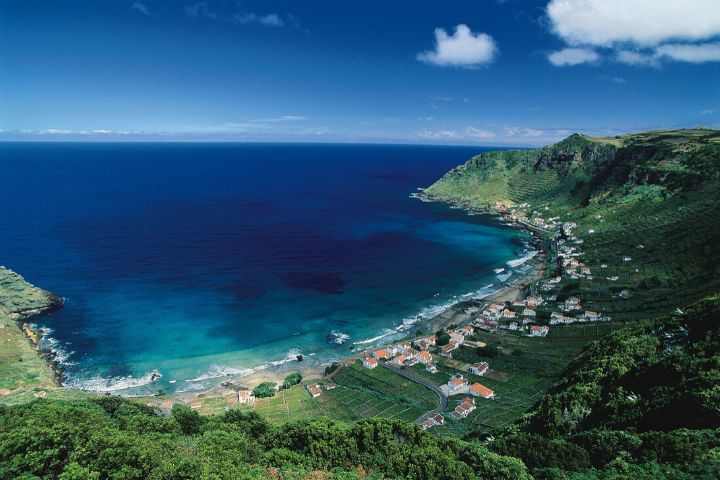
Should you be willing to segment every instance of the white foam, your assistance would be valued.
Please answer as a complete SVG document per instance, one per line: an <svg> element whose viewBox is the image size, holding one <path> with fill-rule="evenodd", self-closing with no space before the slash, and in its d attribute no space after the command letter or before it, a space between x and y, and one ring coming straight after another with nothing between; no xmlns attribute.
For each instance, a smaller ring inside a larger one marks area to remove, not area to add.
<svg viewBox="0 0 720 480"><path fill-rule="evenodd" d="M355 342L354 345L360 345L372 343L383 338L393 334L398 330L388 330L386 329L383 334L370 339L358 342Z"/></svg>
<svg viewBox="0 0 720 480"><path fill-rule="evenodd" d="M540 252L536 251L533 251L528 254L518 259L509 261L507 263L508 266L513 267L517 267L523 264L534 257Z"/></svg>
<svg viewBox="0 0 720 480"><path fill-rule="evenodd" d="M209 388L209 386L204 383L190 383L185 386L177 389L174 391L177 393L192 392L200 390L204 390Z"/></svg>
<svg viewBox="0 0 720 480"><path fill-rule="evenodd" d="M83 380L78 378L68 381L65 386L82 390L102 393L111 392L144 386L153 383L162 376L156 369L144 373L140 378L132 377L133 376L105 378L98 376Z"/></svg>
<svg viewBox="0 0 720 480"><path fill-rule="evenodd" d="M497 277L501 282L505 282L506 280L512 276L512 272L509 272L511 273L497 275Z"/></svg>

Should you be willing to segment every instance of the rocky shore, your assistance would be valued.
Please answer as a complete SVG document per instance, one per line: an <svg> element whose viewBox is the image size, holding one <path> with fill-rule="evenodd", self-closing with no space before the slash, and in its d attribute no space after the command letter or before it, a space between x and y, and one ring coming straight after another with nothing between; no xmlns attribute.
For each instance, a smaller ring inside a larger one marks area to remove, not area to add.
<svg viewBox="0 0 720 480"><path fill-rule="evenodd" d="M49 377L56 386L60 386L62 379L62 371L53 359L52 352L46 351L40 347L40 341L42 337L42 332L32 329L30 324L22 321L32 316L60 307L63 303L63 298L56 294L37 287L25 281L22 276L0 265L0 320L6 328L15 328L22 332L27 341L21 348L31 350L34 356L42 360L46 365L46 369Z"/></svg>

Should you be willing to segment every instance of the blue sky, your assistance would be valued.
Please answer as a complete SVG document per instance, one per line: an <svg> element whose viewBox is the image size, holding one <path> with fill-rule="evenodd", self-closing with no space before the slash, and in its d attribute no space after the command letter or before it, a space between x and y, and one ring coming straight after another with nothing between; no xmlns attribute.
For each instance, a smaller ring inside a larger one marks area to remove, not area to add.
<svg viewBox="0 0 720 480"><path fill-rule="evenodd" d="M0 4L0 140L147 140L368 142L541 146L576 132L605 136L657 128L720 127L720 5L717 0L582 0L366 1L362 2L191 0L136 0L52 1L25 0Z"/></svg>

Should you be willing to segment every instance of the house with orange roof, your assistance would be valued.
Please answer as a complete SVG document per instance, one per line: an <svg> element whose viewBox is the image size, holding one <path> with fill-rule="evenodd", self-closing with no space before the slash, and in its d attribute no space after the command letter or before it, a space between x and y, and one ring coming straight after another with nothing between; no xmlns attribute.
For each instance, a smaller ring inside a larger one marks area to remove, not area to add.
<svg viewBox="0 0 720 480"><path fill-rule="evenodd" d="M227 404L230 405L238 403L238 399L235 397L230 397L228 398L227 399Z"/></svg>
<svg viewBox="0 0 720 480"><path fill-rule="evenodd" d="M408 341L397 344L397 348L398 350L403 352L411 348L411 346L410 342L406 342Z"/></svg>
<svg viewBox="0 0 720 480"><path fill-rule="evenodd" d="M405 363L406 359L403 355L400 355L394 359L393 362L399 365L403 365Z"/></svg>
<svg viewBox="0 0 720 480"><path fill-rule="evenodd" d="M495 395L492 390L478 383L473 383L469 388L469 393L475 396L480 396L487 399L491 398Z"/></svg>
<svg viewBox="0 0 720 480"><path fill-rule="evenodd" d="M470 336L474 334L474 329L471 325L467 325L457 330L457 334L458 333L465 336Z"/></svg>
<svg viewBox="0 0 720 480"><path fill-rule="evenodd" d="M476 409L475 405L471 403L463 403L460 405L458 405L452 413L453 416L458 419L462 418L466 418L469 413Z"/></svg>
<svg viewBox="0 0 720 480"><path fill-rule="evenodd" d="M191 402L190 407L192 409L196 409L201 407L203 403L202 401Z"/></svg>
<svg viewBox="0 0 720 480"><path fill-rule="evenodd" d="M408 359L405 361L405 365L409 366L413 366L419 363L420 363L417 357L413 357L413 358Z"/></svg>
<svg viewBox="0 0 720 480"><path fill-rule="evenodd" d="M390 357L389 353L385 350L379 350L372 353L373 357L377 360L388 360Z"/></svg>
<svg viewBox="0 0 720 480"><path fill-rule="evenodd" d="M466 371L470 373L472 373L479 376L483 376L487 371L489 368L489 364L485 362L480 362L482 363L476 363L470 366Z"/></svg>
<svg viewBox="0 0 720 480"><path fill-rule="evenodd" d="M372 357L368 357L370 358L363 359L363 366L366 368L372 369L378 366L378 359Z"/></svg>
<svg viewBox="0 0 720 480"><path fill-rule="evenodd" d="M418 351L412 348L408 348L403 354L406 358L407 359L411 359L418 355L419 353Z"/></svg>
<svg viewBox="0 0 720 480"><path fill-rule="evenodd" d="M448 382L448 387L452 390L457 390L462 388L468 385L469 381L461 375L453 375Z"/></svg>
<svg viewBox="0 0 720 480"><path fill-rule="evenodd" d="M432 335L428 337L427 336L427 341L433 345L436 345L437 340L437 336L436 335Z"/></svg>
<svg viewBox="0 0 720 480"><path fill-rule="evenodd" d="M5 395L11 391L8 389L0 389L0 396L3 395Z"/></svg>
<svg viewBox="0 0 720 480"><path fill-rule="evenodd" d="M429 416L428 419L432 420L435 425L444 425L445 422L443 417L439 414L436 413Z"/></svg>
<svg viewBox="0 0 720 480"><path fill-rule="evenodd" d="M322 393L322 391L317 383L313 383L315 384L308 384L306 388L309 394L314 398L319 397Z"/></svg>
<svg viewBox="0 0 720 480"><path fill-rule="evenodd" d="M415 342L415 345L422 350L425 350L429 349L430 346L433 346L425 339L424 339L417 342Z"/></svg>
<svg viewBox="0 0 720 480"><path fill-rule="evenodd" d="M239 403L251 405L255 403L255 397L252 391L250 390L242 390L238 392L238 399Z"/></svg>
<svg viewBox="0 0 720 480"><path fill-rule="evenodd" d="M510 318L516 318L517 314L507 309L506 308L503 312L503 317Z"/></svg>
<svg viewBox="0 0 720 480"><path fill-rule="evenodd" d="M456 344L461 345L465 342L464 336L458 333L451 331L447 332L450 337L450 342L453 343L458 343Z"/></svg>
<svg viewBox="0 0 720 480"><path fill-rule="evenodd" d="M546 326L539 327L534 325L532 326L531 327L530 334L533 336L546 336L550 329Z"/></svg>
<svg viewBox="0 0 720 480"><path fill-rule="evenodd" d="M34 397L40 398L45 397L47 392L45 391L40 391L36 393L35 392Z"/></svg>
<svg viewBox="0 0 720 480"><path fill-rule="evenodd" d="M427 364L426 365L426 371L431 372L429 373L437 374L438 372L437 367L433 364L429 363Z"/></svg>
<svg viewBox="0 0 720 480"><path fill-rule="evenodd" d="M164 402L160 406L171 410L173 405L173 402L169 400Z"/></svg>
<svg viewBox="0 0 720 480"><path fill-rule="evenodd" d="M418 354L416 358L422 363L427 364L431 362L432 362L432 356L426 349Z"/></svg>
<svg viewBox="0 0 720 480"><path fill-rule="evenodd" d="M536 311L531 309L527 309L527 308L523 310L523 315L528 316L536 316Z"/></svg>
<svg viewBox="0 0 720 480"><path fill-rule="evenodd" d="M385 349L389 355L390 356L394 356L398 354L398 349L397 347L393 345L390 345L385 348Z"/></svg>
<svg viewBox="0 0 720 480"><path fill-rule="evenodd" d="M428 418L422 422L421 427L424 430L426 430L435 426L434 422Z"/></svg>

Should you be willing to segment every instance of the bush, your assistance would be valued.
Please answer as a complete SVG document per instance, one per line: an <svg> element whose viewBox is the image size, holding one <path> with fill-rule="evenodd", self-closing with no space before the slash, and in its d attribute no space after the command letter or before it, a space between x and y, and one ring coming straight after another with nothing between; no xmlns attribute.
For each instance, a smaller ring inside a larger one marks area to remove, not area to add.
<svg viewBox="0 0 720 480"><path fill-rule="evenodd" d="M288 389L297 384L301 383L302 379L302 375L301 374L296 372L290 375L285 378L281 387L281 391L283 389Z"/></svg>
<svg viewBox="0 0 720 480"><path fill-rule="evenodd" d="M276 394L276 388L277 384L273 382L264 382L259 385L253 389L253 394L258 398L262 398L271 397Z"/></svg>

